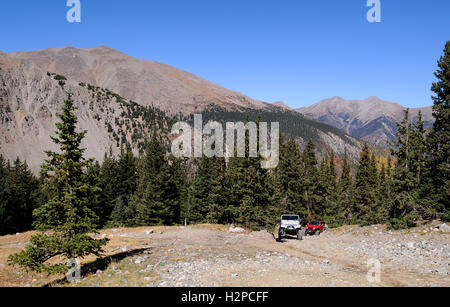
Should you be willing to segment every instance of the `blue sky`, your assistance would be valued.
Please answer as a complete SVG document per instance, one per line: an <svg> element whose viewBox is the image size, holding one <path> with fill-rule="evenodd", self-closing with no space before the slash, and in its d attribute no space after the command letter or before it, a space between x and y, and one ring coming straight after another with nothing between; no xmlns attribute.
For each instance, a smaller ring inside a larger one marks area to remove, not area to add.
<svg viewBox="0 0 450 307"><path fill-rule="evenodd" d="M82 23L69 24L66 19L66 0L1 0L0 5L0 26L3 30L0 40L0 50L4 52L27 51L52 47L73 46L83 48L107 45L135 57L161 62L183 69L225 87L268 102L283 101L294 107L306 106L328 97L341 96L347 99L360 99L375 96L411 107L431 105L431 84L434 80L433 73L446 41L450 39L450 0L381 0L382 23L369 23L366 19L366 0L128 0L82 0Z"/></svg>

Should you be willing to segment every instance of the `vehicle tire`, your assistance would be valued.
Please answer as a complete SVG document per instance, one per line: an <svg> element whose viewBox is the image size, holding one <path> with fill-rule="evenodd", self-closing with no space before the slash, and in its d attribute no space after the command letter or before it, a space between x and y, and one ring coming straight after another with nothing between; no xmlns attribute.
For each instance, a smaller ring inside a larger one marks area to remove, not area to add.
<svg viewBox="0 0 450 307"><path fill-rule="evenodd" d="M280 229L279 228L278 235L278 239L280 242L283 238L283 231Z"/></svg>
<svg viewBox="0 0 450 307"><path fill-rule="evenodd" d="M314 233L315 236L319 236L320 234L320 230L316 230Z"/></svg>
<svg viewBox="0 0 450 307"><path fill-rule="evenodd" d="M301 230L300 229L297 233L297 239L301 241L302 239L303 241L303 231Z"/></svg>

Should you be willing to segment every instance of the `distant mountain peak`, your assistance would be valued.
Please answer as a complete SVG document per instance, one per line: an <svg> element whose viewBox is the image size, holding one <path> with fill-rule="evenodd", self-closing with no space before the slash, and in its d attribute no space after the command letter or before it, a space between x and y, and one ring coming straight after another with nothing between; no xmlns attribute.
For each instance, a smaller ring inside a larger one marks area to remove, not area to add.
<svg viewBox="0 0 450 307"><path fill-rule="evenodd" d="M283 101L280 101L272 103L272 105L286 109L293 110L293 108L292 108L284 102Z"/></svg>
<svg viewBox="0 0 450 307"><path fill-rule="evenodd" d="M297 111L307 116L338 128L355 137L383 146L387 145L388 141L394 137L397 128L396 124L403 119L405 107L397 103L386 101L374 95L362 100L347 100L338 96L330 98L325 99L309 107L297 109ZM410 109L410 114L411 118L415 118L420 110L422 111L424 120L430 124L433 120L431 107Z"/></svg>

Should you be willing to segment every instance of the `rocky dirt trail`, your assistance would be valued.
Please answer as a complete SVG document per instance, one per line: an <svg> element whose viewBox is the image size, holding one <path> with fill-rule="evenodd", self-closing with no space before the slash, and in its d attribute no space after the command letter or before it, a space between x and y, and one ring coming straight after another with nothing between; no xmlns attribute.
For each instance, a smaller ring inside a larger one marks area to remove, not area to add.
<svg viewBox="0 0 450 307"><path fill-rule="evenodd" d="M437 231L434 225L423 226L409 231L391 232L380 226L364 227L348 226L326 232L318 237L305 237L303 241L285 238L282 242L277 242L271 233L265 231L257 232L230 233L225 226L203 225L184 228L180 227L117 229L102 232L101 236L106 236L112 239L106 250L106 254L111 256L139 250L137 253L118 258L114 257L102 267L96 268L79 282L61 286L147 286L151 287L222 286L284 286L450 286L450 234ZM369 259L375 259L381 263L380 282L370 282L367 278ZM31 282L21 276L21 285L43 285L35 276ZM17 249L21 243L12 241L7 243ZM0 237L0 250L7 248ZM5 265L0 267L0 283Z"/></svg>

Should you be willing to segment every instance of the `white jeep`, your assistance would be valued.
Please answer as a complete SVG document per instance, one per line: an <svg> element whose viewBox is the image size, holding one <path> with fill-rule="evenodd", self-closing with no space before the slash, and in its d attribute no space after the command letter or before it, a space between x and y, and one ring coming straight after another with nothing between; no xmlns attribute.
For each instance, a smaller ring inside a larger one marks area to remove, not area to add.
<svg viewBox="0 0 450 307"><path fill-rule="evenodd" d="M278 233L278 239L279 241L283 239L286 235L296 236L298 240L302 240L302 239L304 235L304 230L301 225L301 221L300 216L296 215L282 215L281 219L280 226Z"/></svg>

